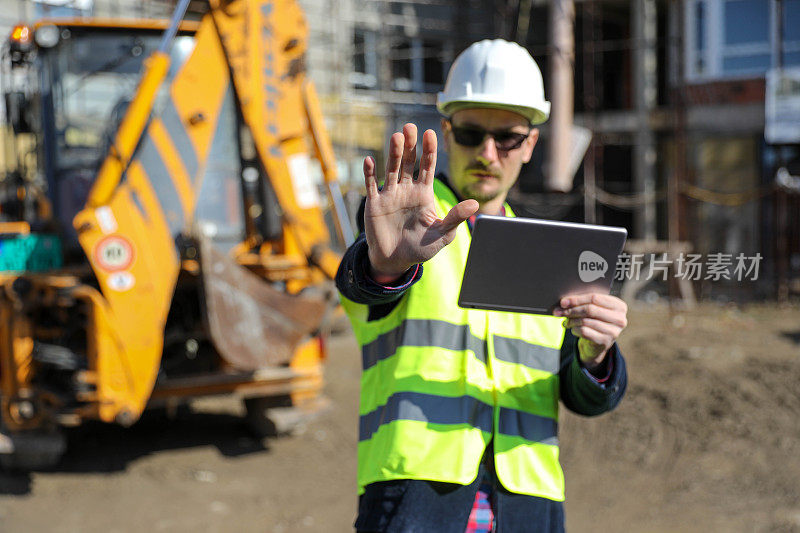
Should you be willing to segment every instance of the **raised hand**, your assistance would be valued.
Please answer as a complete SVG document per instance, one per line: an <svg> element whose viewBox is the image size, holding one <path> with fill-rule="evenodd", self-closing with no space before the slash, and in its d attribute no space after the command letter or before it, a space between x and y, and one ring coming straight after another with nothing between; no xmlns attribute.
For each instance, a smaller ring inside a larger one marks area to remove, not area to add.
<svg viewBox="0 0 800 533"><path fill-rule="evenodd" d="M398 278L412 266L430 259L454 239L457 226L475 213L479 206L476 200L466 200L453 207L444 219L437 218L433 190L437 150L436 134L428 129L423 136L419 176L414 178L414 169L417 149L417 127L409 123L404 126L402 133L398 132L392 135L386 169L386 178L382 190L378 190L374 160L368 157L364 162L364 174L367 193L365 213L365 230L372 278L379 283L387 283Z"/></svg>

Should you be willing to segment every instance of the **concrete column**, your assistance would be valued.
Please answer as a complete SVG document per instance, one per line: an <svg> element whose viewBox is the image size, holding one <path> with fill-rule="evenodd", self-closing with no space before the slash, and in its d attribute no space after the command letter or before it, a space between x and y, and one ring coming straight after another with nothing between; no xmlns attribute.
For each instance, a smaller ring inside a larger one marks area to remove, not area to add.
<svg viewBox="0 0 800 533"><path fill-rule="evenodd" d="M656 161L655 137L649 123L650 113L656 107L657 91L657 60L656 51L657 17L655 0L633 0L632 10L633 40L633 59L634 104L637 117L637 129L633 152L633 175L635 190L643 198L649 200L654 197L656 185L655 167ZM640 206L636 213L634 221L635 237L656 240L656 201L647 201Z"/></svg>
<svg viewBox="0 0 800 533"><path fill-rule="evenodd" d="M548 168L546 174L546 185L549 190L567 192L572 189L572 176L569 172L569 158L574 105L573 71L574 65L574 0L553 0L550 10L550 87L548 96L551 102L550 132L548 158Z"/></svg>

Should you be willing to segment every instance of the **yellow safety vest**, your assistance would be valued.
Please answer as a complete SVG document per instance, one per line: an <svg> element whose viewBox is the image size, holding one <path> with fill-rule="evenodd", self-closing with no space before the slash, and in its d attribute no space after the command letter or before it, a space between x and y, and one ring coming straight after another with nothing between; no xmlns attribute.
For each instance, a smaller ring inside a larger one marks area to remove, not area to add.
<svg viewBox="0 0 800 533"><path fill-rule="evenodd" d="M508 491L564 501L563 473L558 460L557 421L558 417L560 349L565 335L562 318L459 308L457 302L471 237L467 224L459 225L455 240L424 265L424 276L406 292L393 310L384 318L368 321L368 307L341 297L362 350L362 365L358 459L359 495L369 483L399 479L417 479L468 484L476 478L480 461L488 442L494 437L494 460L497 477ZM443 218L458 201L448 187L436 180L434 187L438 217Z"/></svg>

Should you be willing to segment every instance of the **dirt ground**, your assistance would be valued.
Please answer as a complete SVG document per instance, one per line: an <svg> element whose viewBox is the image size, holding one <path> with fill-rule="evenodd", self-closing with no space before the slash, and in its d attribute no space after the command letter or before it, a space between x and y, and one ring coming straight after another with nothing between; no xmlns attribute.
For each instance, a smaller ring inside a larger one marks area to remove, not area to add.
<svg viewBox="0 0 800 533"><path fill-rule="evenodd" d="M568 530L574 531L800 531L800 307L761 305L742 309L705 305L693 312L673 313L661 306L634 307L620 343L628 361L630 380L629 392L618 411L597 419L584 419L564 412L561 422L562 461L566 470ZM327 394L335 401L331 411L294 436L262 440L252 438L241 421L242 405L230 399L203 400L171 420L162 415L149 415L130 429L94 424L71 430L67 455L59 468L23 475L0 474L0 531L7 532L303 532L350 532L355 510L355 457L359 364L352 335L344 334L331 340Z"/></svg>

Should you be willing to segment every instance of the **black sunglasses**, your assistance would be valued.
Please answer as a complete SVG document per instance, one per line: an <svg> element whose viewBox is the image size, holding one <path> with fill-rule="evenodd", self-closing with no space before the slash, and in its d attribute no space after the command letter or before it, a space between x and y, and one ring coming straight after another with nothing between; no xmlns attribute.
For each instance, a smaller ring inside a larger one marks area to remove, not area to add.
<svg viewBox="0 0 800 533"><path fill-rule="evenodd" d="M456 142L461 145L467 147L478 147L484 140L488 136L492 137L498 150L505 151L510 151L519 148L525 140L530 135L530 130L526 133L520 133L509 130L488 131L474 126L456 126L451 123L451 128Z"/></svg>

